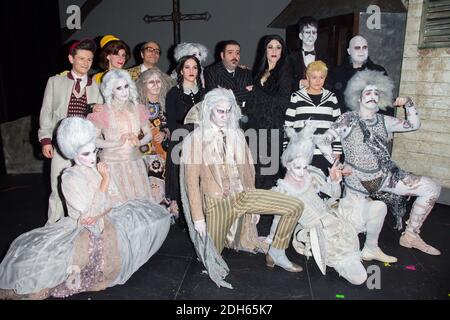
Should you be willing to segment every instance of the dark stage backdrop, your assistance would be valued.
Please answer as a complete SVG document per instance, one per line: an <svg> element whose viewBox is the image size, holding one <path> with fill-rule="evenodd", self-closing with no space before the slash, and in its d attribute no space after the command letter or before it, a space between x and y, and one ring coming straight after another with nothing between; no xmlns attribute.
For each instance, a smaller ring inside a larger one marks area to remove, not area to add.
<svg viewBox="0 0 450 320"><path fill-rule="evenodd" d="M59 13L58 0L33 1L25 0L9 0L0 2L0 23L2 32L0 56L0 123L12 121L25 116L33 115L34 125L30 134L34 136L37 143L37 119L39 115L43 94L48 77L61 70L62 63ZM1 146L0 173L4 173L3 145Z"/></svg>

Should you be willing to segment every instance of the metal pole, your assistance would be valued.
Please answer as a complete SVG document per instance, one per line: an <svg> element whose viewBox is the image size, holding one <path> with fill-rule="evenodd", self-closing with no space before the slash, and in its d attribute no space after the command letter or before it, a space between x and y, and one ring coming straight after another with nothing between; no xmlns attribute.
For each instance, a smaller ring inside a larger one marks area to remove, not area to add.
<svg viewBox="0 0 450 320"><path fill-rule="evenodd" d="M179 44L180 42L180 24L181 16L179 0L173 0L173 11L172 16L174 31L174 42L175 44Z"/></svg>

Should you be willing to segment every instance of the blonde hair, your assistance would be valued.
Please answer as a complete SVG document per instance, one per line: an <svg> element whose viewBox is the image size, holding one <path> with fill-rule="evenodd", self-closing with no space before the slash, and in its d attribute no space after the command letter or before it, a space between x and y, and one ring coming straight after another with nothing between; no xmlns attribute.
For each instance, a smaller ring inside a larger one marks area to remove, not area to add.
<svg viewBox="0 0 450 320"><path fill-rule="evenodd" d="M308 75L315 71L319 71L323 72L326 77L328 73L328 68L326 64L322 61L318 60L318 61L311 62L307 67L306 71L306 75Z"/></svg>

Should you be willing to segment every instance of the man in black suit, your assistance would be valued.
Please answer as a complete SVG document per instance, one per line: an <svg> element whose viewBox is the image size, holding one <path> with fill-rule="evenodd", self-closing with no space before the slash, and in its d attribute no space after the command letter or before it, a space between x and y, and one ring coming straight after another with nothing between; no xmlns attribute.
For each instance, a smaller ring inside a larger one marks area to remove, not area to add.
<svg viewBox="0 0 450 320"><path fill-rule="evenodd" d="M314 61L320 60L326 63L328 59L325 56L318 53L315 48L315 43L317 39L318 22L314 18L307 16L300 19L298 24L299 26L299 37L302 43L301 49L290 54L287 58L284 67L284 75L291 79L290 84L289 92L293 93L302 87L306 87L309 83L306 79L306 69L309 64Z"/></svg>
<svg viewBox="0 0 450 320"><path fill-rule="evenodd" d="M252 103L252 92L253 88L251 71L250 70L239 67L240 57L240 44L234 40L229 40L224 43L223 49L220 54L222 61L215 64L207 68L204 74L206 91L221 87L232 90L241 109L243 114L246 115L247 105Z"/></svg>
<svg viewBox="0 0 450 320"><path fill-rule="evenodd" d="M372 62L369 56L369 51L367 39L359 35L355 35L350 41L347 51L349 55L348 60L334 70L330 75L328 83L331 91L335 93L338 99L342 114L350 110L346 105L344 95L348 82L357 72L367 70L381 71L387 76L385 68ZM393 111L380 110L380 113L387 115L393 115Z"/></svg>

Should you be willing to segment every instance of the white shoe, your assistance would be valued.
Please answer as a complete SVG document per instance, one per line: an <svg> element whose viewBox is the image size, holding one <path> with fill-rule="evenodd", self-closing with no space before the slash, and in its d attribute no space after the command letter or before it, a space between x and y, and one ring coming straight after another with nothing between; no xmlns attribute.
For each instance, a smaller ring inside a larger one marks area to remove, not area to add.
<svg viewBox="0 0 450 320"><path fill-rule="evenodd" d="M383 262L389 263L393 263L397 262L397 258L392 256L386 255L378 246L375 250L364 247L361 253L361 257L364 261L368 261L377 260Z"/></svg>
<svg viewBox="0 0 450 320"><path fill-rule="evenodd" d="M404 232L400 238L399 242L403 247L410 248L415 248L421 251L431 255L440 255L441 253L439 250L424 242L422 238L417 234L410 233L408 232Z"/></svg>
<svg viewBox="0 0 450 320"><path fill-rule="evenodd" d="M284 269L289 272L300 272L304 269L302 267L290 261L285 254L284 250L276 249L275 249L271 247L269 251L266 255L266 266L270 268L271 269L273 269L276 265ZM270 255L273 254L274 256Z"/></svg>

